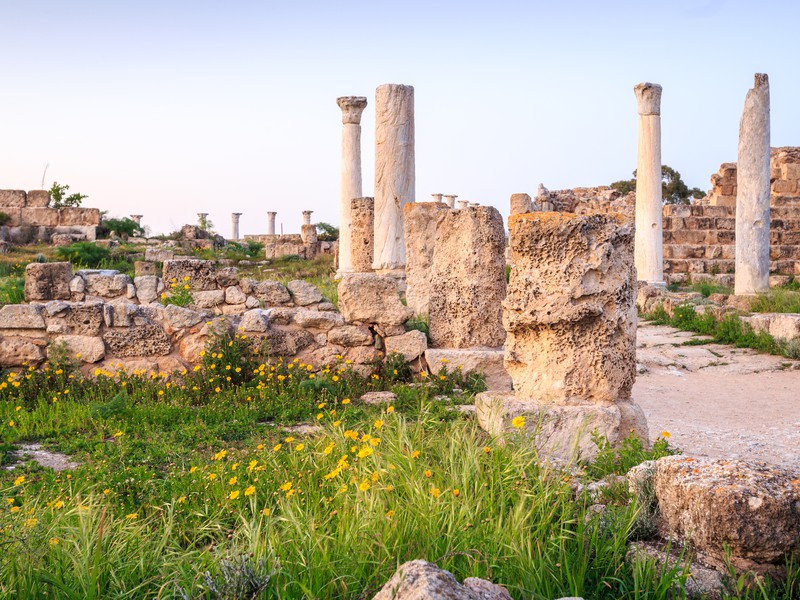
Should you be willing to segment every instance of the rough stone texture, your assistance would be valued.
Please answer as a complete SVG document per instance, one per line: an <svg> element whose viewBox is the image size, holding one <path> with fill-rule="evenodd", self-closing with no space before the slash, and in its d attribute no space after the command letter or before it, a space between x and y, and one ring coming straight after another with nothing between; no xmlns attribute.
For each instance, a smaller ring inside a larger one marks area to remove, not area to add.
<svg viewBox="0 0 800 600"><path fill-rule="evenodd" d="M139 276L134 279L134 284L136 288L137 297L140 303L144 304L148 304L157 300L164 289L163 279L154 275L146 275L144 276Z"/></svg>
<svg viewBox="0 0 800 600"><path fill-rule="evenodd" d="M212 308L225 303L225 290L209 290L207 291L197 291L192 293L193 299L193 304L198 308Z"/></svg>
<svg viewBox="0 0 800 600"><path fill-rule="evenodd" d="M59 209L59 226L96 226L100 224L100 213L99 209L91 208L80 208L67 207Z"/></svg>
<svg viewBox="0 0 800 600"><path fill-rule="evenodd" d="M388 391L377 391L373 392L368 392L359 397L362 403L369 405L392 404L397 401L397 396L395 393Z"/></svg>
<svg viewBox="0 0 800 600"><path fill-rule="evenodd" d="M70 282L73 277L71 264L67 262L58 262L56 263L31 263L26 266L24 290L26 301L65 300L70 300Z"/></svg>
<svg viewBox="0 0 800 600"><path fill-rule="evenodd" d="M533 208L531 196L525 193L519 193L517 194L512 194L510 201L510 215L521 214L531 212Z"/></svg>
<svg viewBox="0 0 800 600"><path fill-rule="evenodd" d="M429 308L429 327L432 346L454 348L485 347L501 347L507 335L503 329L501 302L506 292L505 269L505 232L500 214L495 208L482 206L453 211L446 210L439 213L432 263Z"/></svg>
<svg viewBox="0 0 800 600"><path fill-rule="evenodd" d="M270 322L269 315L270 311L261 309L253 309L243 313L239 326L239 330L245 332L257 332L261 333L266 332L269 328Z"/></svg>
<svg viewBox="0 0 800 600"><path fill-rule="evenodd" d="M23 190L0 190L0 209L9 208L24 208L26 205L26 199L27 193Z"/></svg>
<svg viewBox="0 0 800 600"><path fill-rule="evenodd" d="M221 287L237 286L239 284L238 269L232 266L230 267L224 267L218 270L216 274L216 282Z"/></svg>
<svg viewBox="0 0 800 600"><path fill-rule="evenodd" d="M105 354L105 347L102 339L94 336L72 335L57 336L51 341L54 343L64 343L71 355L77 357L84 363L95 363L104 358ZM48 348L48 354L51 347Z"/></svg>
<svg viewBox="0 0 800 600"><path fill-rule="evenodd" d="M467 578L463 585L459 584L452 574L424 560L414 560L402 564L395 573L372 600L511 600L511 596L502 586L477 578Z"/></svg>
<svg viewBox="0 0 800 600"><path fill-rule="evenodd" d="M300 280L294 280L287 284L288 290L291 292L292 298L297 306L305 306L323 301L324 298L320 291L313 284Z"/></svg>
<svg viewBox="0 0 800 600"><path fill-rule="evenodd" d="M332 344L348 347L352 347L370 345L373 343L373 337L368 327L364 326L344 325L331 329L328 333L328 342Z"/></svg>
<svg viewBox="0 0 800 600"><path fill-rule="evenodd" d="M641 83L634 87L639 117L636 190L635 264L638 278L649 283L662 284L664 280L663 273L662 197L661 127L660 110L662 88L659 84Z"/></svg>
<svg viewBox="0 0 800 600"><path fill-rule="evenodd" d="M172 346L169 338L160 326L153 324L144 324L137 326L107 331L103 334L102 338L106 345L109 354L119 357L139 357L160 355L165 356L171 352Z"/></svg>
<svg viewBox="0 0 800 600"><path fill-rule="evenodd" d="M414 202L405 205L403 210L406 259L406 295L407 305L419 315L427 315L429 311L430 289L432 284L431 271L439 212L448 210L444 204L439 202Z"/></svg>
<svg viewBox="0 0 800 600"><path fill-rule="evenodd" d="M301 309L296 312L294 316L294 320L296 324L304 328L317 329L328 331L335 327L344 325L344 319L339 313L326 311L324 312Z"/></svg>
<svg viewBox="0 0 800 600"><path fill-rule="evenodd" d="M191 289L196 291L217 290L216 277L216 267L214 261L187 259L173 260L164 261L162 273L163 280L167 286L173 285L173 278L176 284L183 285L187 282ZM184 279L188 276L188 280Z"/></svg>
<svg viewBox="0 0 800 600"><path fill-rule="evenodd" d="M22 223L35 226L55 228L59 225L59 211L55 209L40 207L29 207L21 209L20 219Z"/></svg>
<svg viewBox="0 0 800 600"><path fill-rule="evenodd" d="M339 308L346 321L393 326L400 326L413 316L413 311L401 303L396 281L390 277L373 274L353 274L342 277L338 287Z"/></svg>
<svg viewBox="0 0 800 600"><path fill-rule="evenodd" d="M356 273L364 273L371 272L374 256L374 198L368 197L362 197L351 200L351 257L352 271Z"/></svg>
<svg viewBox="0 0 800 600"><path fill-rule="evenodd" d="M173 250L165 248L159 248L149 247L145 249L145 260L155 262L164 262L174 259L175 254Z"/></svg>
<svg viewBox="0 0 800 600"><path fill-rule="evenodd" d="M362 196L361 141L361 127L360 122L362 113L367 104L367 97L350 96L337 98L337 103L342 112L341 177L340 191L339 248L339 254L338 273L342 274L352 272L351 231L351 200Z"/></svg>
<svg viewBox="0 0 800 600"><path fill-rule="evenodd" d="M314 336L307 331L301 330L270 329L262 334L249 336L257 343L261 344L266 353L271 356L292 356L310 346L314 343Z"/></svg>
<svg viewBox="0 0 800 600"><path fill-rule="evenodd" d="M433 373L437 373L444 366L448 373L459 369L465 374L476 372L482 374L485 378L487 389L494 391L512 391L512 381L504 365L504 351L500 349L448 349L428 348L425 353L426 360L428 367Z"/></svg>
<svg viewBox="0 0 800 600"><path fill-rule="evenodd" d="M168 305L164 307L164 314L169 325L175 329L187 329L193 327L201 322L203 317L200 313L186 308L173 305Z"/></svg>
<svg viewBox="0 0 800 600"><path fill-rule="evenodd" d="M503 304L503 322L507 332L505 363L519 397L562 404L591 402L602 403L628 399L635 379L636 312L635 308L636 278L633 262L633 231L618 218L603 215L579 216L563 213L532 213L509 217L511 261L512 266L508 293Z"/></svg>
<svg viewBox="0 0 800 600"><path fill-rule="evenodd" d="M49 206L51 199L49 190L32 190L27 192L27 207L40 208L45 208Z"/></svg>
<svg viewBox="0 0 800 600"><path fill-rule="evenodd" d="M261 301L267 306L276 306L291 303L292 297L286 287L282 284L276 281L263 281L254 285L254 294L257 299Z"/></svg>
<svg viewBox="0 0 800 600"><path fill-rule="evenodd" d="M733 557L761 563L779 563L800 548L800 482L796 473L758 463L671 456L657 460L654 484L663 531L692 541L693 546L708 556L720 560L724 558L723 544L727 544Z"/></svg>
<svg viewBox="0 0 800 600"><path fill-rule="evenodd" d="M43 314L43 306L39 305L5 305L0 307L0 329L45 329L46 326Z"/></svg>
<svg viewBox="0 0 800 600"><path fill-rule="evenodd" d="M246 301L246 296L238 286L233 285L226 288L225 291L225 303L232 305L244 304Z"/></svg>
<svg viewBox="0 0 800 600"><path fill-rule="evenodd" d="M375 117L375 159L374 250L373 269L379 272L384 271L388 273L403 269L406 263L405 256L403 222L403 208L405 204L415 201L415 140L414 117L414 87L405 85L385 84L376 88Z"/></svg>
<svg viewBox="0 0 800 600"><path fill-rule="evenodd" d="M99 334L103 321L103 304L94 302L92 303L72 303L69 310L65 318L66 323L72 333L78 335L95 336Z"/></svg>
<svg viewBox="0 0 800 600"><path fill-rule="evenodd" d="M301 239L304 245L309 245L316 246L318 239L317 234L316 225L312 224L302 224L301 227ZM306 258L313 258L313 256L306 255Z"/></svg>
<svg viewBox="0 0 800 600"><path fill-rule="evenodd" d="M83 278L86 284L85 292L88 294L104 298L114 298L126 294L128 284L132 283L129 276L114 270L83 270L76 273Z"/></svg>
<svg viewBox="0 0 800 600"><path fill-rule="evenodd" d="M770 241L770 100L768 78L766 74L756 74L754 88L748 91L740 124L737 170L735 289L736 295L750 295L769 291Z"/></svg>
<svg viewBox="0 0 800 600"><path fill-rule="evenodd" d="M387 356L393 353L397 353L403 356L406 362L414 361L424 354L427 348L427 337L423 332L416 330L412 330L398 336L387 337L384 341Z"/></svg>
<svg viewBox="0 0 800 600"><path fill-rule="evenodd" d="M26 337L18 337L0 336L0 367L17 367L26 364L36 366L44 360L46 342L33 339Z"/></svg>

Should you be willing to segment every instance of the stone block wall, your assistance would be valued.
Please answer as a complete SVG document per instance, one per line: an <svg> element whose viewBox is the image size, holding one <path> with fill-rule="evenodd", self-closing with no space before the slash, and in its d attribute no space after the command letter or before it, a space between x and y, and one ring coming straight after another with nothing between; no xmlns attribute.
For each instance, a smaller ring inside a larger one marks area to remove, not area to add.
<svg viewBox="0 0 800 600"><path fill-rule="evenodd" d="M36 242L51 242L56 235L72 237L71 241L88 240L92 241L96 239L96 228L100 223L100 210L95 208L49 208L50 200L49 192L42 190L25 191L21 190L0 190L0 211L10 215L10 220L6 226L0 227L0 241L21 244Z"/></svg>
<svg viewBox="0 0 800 600"><path fill-rule="evenodd" d="M309 259L313 258L320 254L335 254L337 242L325 241L319 241L314 238L309 238L306 242L300 234L257 234L246 234L243 240L259 242L265 244L265 258L270 259L285 256L294 255Z"/></svg>
<svg viewBox="0 0 800 600"><path fill-rule="evenodd" d="M778 147L771 149L770 165L771 197L770 201L771 207L800 206L800 147ZM711 176L712 189L702 203L714 206L726 206L735 207L737 190L737 163L722 163L719 172Z"/></svg>

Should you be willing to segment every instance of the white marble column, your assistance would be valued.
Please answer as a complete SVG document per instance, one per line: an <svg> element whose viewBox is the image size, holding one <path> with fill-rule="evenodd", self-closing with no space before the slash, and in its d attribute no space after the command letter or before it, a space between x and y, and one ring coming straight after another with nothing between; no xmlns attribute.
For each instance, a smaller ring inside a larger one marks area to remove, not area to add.
<svg viewBox="0 0 800 600"><path fill-rule="evenodd" d="M770 225L770 101L768 75L756 73L754 87L748 91L740 124L738 152L735 236L735 295L752 295L769 291Z"/></svg>
<svg viewBox="0 0 800 600"><path fill-rule="evenodd" d="M437 193L433 193L435 194L431 194L434 202L438 203L442 203L443 194Z"/></svg>
<svg viewBox="0 0 800 600"><path fill-rule="evenodd" d="M312 223L311 222L311 216L314 211L306 210L307 211L302 211L303 219L303 224L307 225Z"/></svg>
<svg viewBox="0 0 800 600"><path fill-rule="evenodd" d="M141 221L143 217L143 215L130 215L130 217L137 225L141 225Z"/></svg>
<svg viewBox="0 0 800 600"><path fill-rule="evenodd" d="M453 194L451 195L445 195L444 194L445 202L449 208L453 209L455 206L455 200L458 196Z"/></svg>
<svg viewBox="0 0 800 600"><path fill-rule="evenodd" d="M267 235L275 235L275 224L277 212L267 212L268 220L268 224Z"/></svg>
<svg viewBox="0 0 800 600"><path fill-rule="evenodd" d="M465 200L459 200L458 203L458 208L460 209L464 209L469 207L469 202Z"/></svg>
<svg viewBox="0 0 800 600"><path fill-rule="evenodd" d="M375 193L374 261L372 266L379 274L403 277L406 260L405 255L403 219L403 208L405 204L415 201L415 141L414 118L414 87L405 85L385 84L377 87L375 108L376 112Z"/></svg>
<svg viewBox="0 0 800 600"><path fill-rule="evenodd" d="M239 231L239 223L240 217L243 213L232 213L232 240L240 240Z"/></svg>
<svg viewBox="0 0 800 600"><path fill-rule="evenodd" d="M662 198L661 135L660 108L662 88L659 84L641 83L634 88L637 101L639 118L635 221L635 263L638 281L645 281L652 285L664 285L663 268Z"/></svg>
<svg viewBox="0 0 800 600"><path fill-rule="evenodd" d="M338 275L353 272L352 259L352 232L351 199L362 197L361 135L361 127L360 122L362 113L367 104L367 97L348 96L337 98L337 103L342 112L341 174L340 195L340 209L338 249Z"/></svg>

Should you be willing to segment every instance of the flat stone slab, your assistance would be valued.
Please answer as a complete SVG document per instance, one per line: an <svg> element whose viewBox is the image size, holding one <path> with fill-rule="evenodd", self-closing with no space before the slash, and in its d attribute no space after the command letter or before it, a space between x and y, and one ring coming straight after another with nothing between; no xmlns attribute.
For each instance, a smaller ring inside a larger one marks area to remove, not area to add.
<svg viewBox="0 0 800 600"><path fill-rule="evenodd" d="M39 444L22 444L13 453L14 458L18 461L22 461L33 460L43 467L58 471L69 470L76 469L79 465L71 460L68 456L61 453L49 451L45 449ZM14 464L6 469L14 470Z"/></svg>
<svg viewBox="0 0 800 600"><path fill-rule="evenodd" d="M425 351L425 357L430 371L437 374L443 365L449 374L459 368L465 373L479 372L485 376L487 389L493 391L510 391L512 387L512 381L504 366L504 349L474 348L464 349L430 348Z"/></svg>

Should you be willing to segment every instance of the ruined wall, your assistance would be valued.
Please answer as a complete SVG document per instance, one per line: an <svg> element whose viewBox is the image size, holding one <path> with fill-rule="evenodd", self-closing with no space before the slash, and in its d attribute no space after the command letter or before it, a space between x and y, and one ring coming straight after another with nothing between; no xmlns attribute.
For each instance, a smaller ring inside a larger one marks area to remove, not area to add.
<svg viewBox="0 0 800 600"><path fill-rule="evenodd" d="M337 242L310 240L306 243L300 234L248 234L244 236L244 241L255 241L265 244L265 257L269 259L292 255L296 255L304 258L310 259L320 254L335 254Z"/></svg>
<svg viewBox="0 0 800 600"><path fill-rule="evenodd" d="M770 207L800 206L800 147L779 147L771 149L770 168L771 192ZM702 203L714 206L726 206L735 207L737 188L737 163L723 163L719 171L711 176L712 189Z"/></svg>
<svg viewBox="0 0 800 600"><path fill-rule="evenodd" d="M9 215L10 219L6 225L0 228L0 242L10 242L16 244L25 244L35 242L51 243L53 236L63 236L54 241L61 242L88 240L92 241L96 239L96 228L100 223L100 210L95 208L49 208L50 198L48 191L38 190L27 192L21 190L0 190L0 211Z"/></svg>
<svg viewBox="0 0 800 600"><path fill-rule="evenodd" d="M579 188L560 190L546 191L543 196L537 196L537 203L549 202L553 210L559 212L568 212L581 215L596 214L621 214L632 220L635 212L635 193L624 194L607 186L589 188Z"/></svg>

